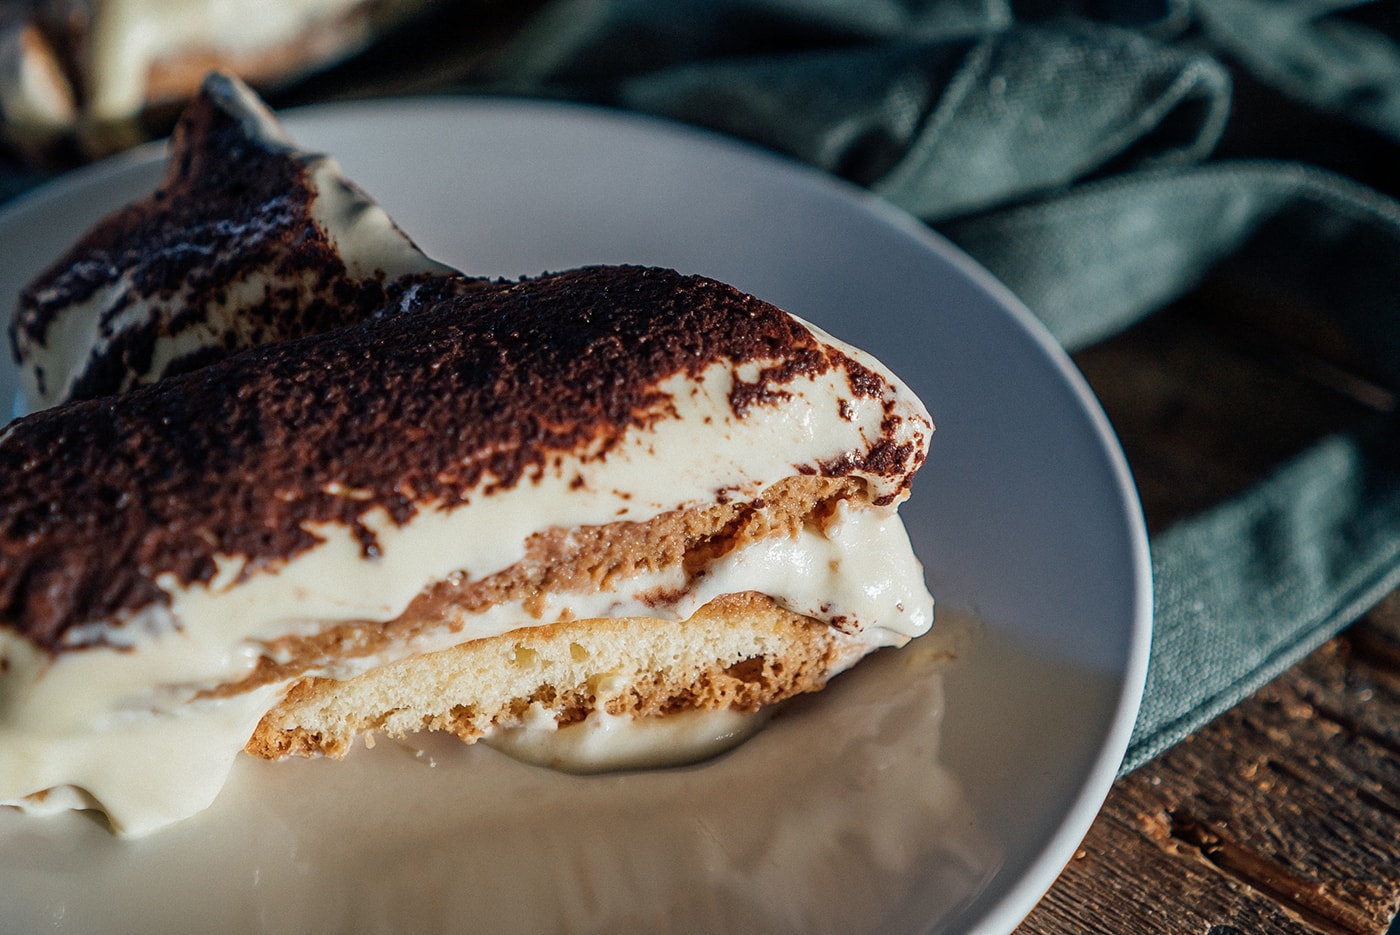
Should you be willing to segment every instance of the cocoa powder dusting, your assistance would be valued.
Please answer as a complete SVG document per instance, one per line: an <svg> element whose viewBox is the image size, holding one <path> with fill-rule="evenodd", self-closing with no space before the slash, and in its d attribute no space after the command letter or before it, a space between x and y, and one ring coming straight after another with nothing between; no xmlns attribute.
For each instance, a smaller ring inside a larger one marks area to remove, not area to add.
<svg viewBox="0 0 1400 935"><path fill-rule="evenodd" d="M160 185L150 197L123 207L101 221L24 291L13 327L42 345L58 310L90 299L98 290L115 284L124 273L130 274L134 293L155 296L173 294L191 280L201 289L207 284L226 284L236 278L235 263L240 269L254 264L280 239L315 234L305 196L306 166L279 147L270 147L251 138L235 116L220 106L218 100L202 94L184 113L172 136L171 157ZM307 269L318 269L327 258L319 242L308 243ZM199 315L199 306L192 306L188 314Z"/></svg>
<svg viewBox="0 0 1400 935"><path fill-rule="evenodd" d="M197 368L248 344L303 336L357 321L423 290L423 298L474 288L479 282L462 276L406 276L389 281L381 274L351 275L326 231L312 216L315 188L310 175L317 159L254 135L220 97L206 91L184 112L172 138L170 158L160 184L154 193L107 216L22 291L10 327L11 352L19 362L21 334L31 345L44 346L58 318L106 288L115 296L101 309L97 330L102 339L68 392L69 398L93 398L120 392L133 384ZM261 300L240 308L236 330L210 320L209 308L225 301L228 289L252 271L270 282ZM161 373L151 372L157 345L164 338L204 328L216 335L188 357L174 360ZM173 312L134 326L121 319L133 302L173 301Z"/></svg>
<svg viewBox="0 0 1400 935"><path fill-rule="evenodd" d="M376 546L361 517L378 508L401 524L427 504L461 504L482 493L530 482L566 456L604 457L628 429L647 425L668 413L669 401L656 384L679 373L693 377L717 360L764 362L767 395L781 392L780 381L850 363L776 308L712 280L634 266L587 269L481 289L417 311L371 319L322 334L246 350L211 365L119 396L73 403L19 420L0 435L0 618L51 652L82 645L72 627L119 616L166 599L153 581L164 573L183 584L211 580L216 553L247 558L246 574L282 562L317 544L306 526L334 522L360 532L367 554ZM772 361L795 360L788 372Z"/></svg>

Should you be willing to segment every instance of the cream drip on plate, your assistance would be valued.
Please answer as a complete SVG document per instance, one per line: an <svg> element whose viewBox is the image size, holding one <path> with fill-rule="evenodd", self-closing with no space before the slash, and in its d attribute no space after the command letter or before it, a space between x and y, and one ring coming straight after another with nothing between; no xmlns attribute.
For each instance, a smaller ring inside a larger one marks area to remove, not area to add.
<svg viewBox="0 0 1400 935"><path fill-rule="evenodd" d="M771 707L748 713L727 708L682 711L662 717L634 718L595 710L584 721L560 727L547 712L518 726L495 731L481 742L518 760L567 772L586 774L633 769L652 769L691 764L726 752L756 734L773 714Z"/></svg>
<svg viewBox="0 0 1400 935"><path fill-rule="evenodd" d="M271 925L277 932L350 931L391 906L393 923L411 931L433 931L445 918L468 919L480 931L511 935L557 930L565 920L602 932L693 930L760 935L828 933L888 935L893 906L906 918L941 919L971 898L1001 864L1006 839L987 823L988 798L965 785L981 778L939 750L979 736L959 718L957 680L943 700L944 677L1005 660L981 640L958 640L956 667L947 654L960 619L943 605L936 630L897 652L875 654L816 695L786 704L752 741L694 768L579 776L524 765L480 743L468 746L445 734L421 734L357 749L343 761L272 762L241 756L215 806L198 818L132 844L71 813L40 821L0 808L0 893L9 925L23 932L53 927L55 906L66 906L65 929L144 932L152 929L151 906L173 927L190 918L229 934ZM1086 671L1066 665L1049 680L1012 665L996 666L1047 692L1099 690Z"/></svg>
<svg viewBox="0 0 1400 935"><path fill-rule="evenodd" d="M196 699L199 691L251 669L258 650L247 641L209 640L199 626L170 631L132 648L93 648L49 658L0 629L0 654L10 660L9 697L0 699L0 751L0 803L40 812L98 804L119 833L138 837L199 812L211 803L253 727L289 684L287 680L221 699ZM932 624L932 605L902 526L894 515L863 509L833 525L828 533L804 532L797 541L776 546L762 541L725 557L676 602L659 608L644 598L658 579L647 575L624 591L566 594L571 615L580 618L664 613L680 620L742 579L746 589L768 593L793 610L817 613L823 606L881 624L842 638L847 666L880 645L902 645ZM574 726L547 737L538 723L519 740L499 739L501 747L531 760L556 757L585 772L606 757L636 765L647 738L633 737L626 722L616 718L587 742L570 745ZM446 629L393 652L346 660L319 673L344 678L411 653L428 652L463 641L544 623L518 605L501 605L465 618L462 633ZM667 757L671 763L689 761L719 752L712 719L669 732L670 740L686 744ZM872 556L867 562L831 566L836 554ZM33 798L29 794L65 785L82 791ZM720 732L735 742L744 738L732 726ZM643 726L638 730L654 734L665 729ZM884 574L869 575L876 564Z"/></svg>

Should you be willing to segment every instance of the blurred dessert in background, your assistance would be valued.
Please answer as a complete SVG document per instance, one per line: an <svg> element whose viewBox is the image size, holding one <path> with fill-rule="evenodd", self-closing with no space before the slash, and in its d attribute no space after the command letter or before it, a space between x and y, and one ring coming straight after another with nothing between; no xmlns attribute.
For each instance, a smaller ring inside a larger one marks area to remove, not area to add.
<svg viewBox="0 0 1400 935"><path fill-rule="evenodd" d="M75 142L88 157L115 151L146 138L139 119L149 111L178 107L193 97L209 70L233 72L263 90L280 86L360 52L378 37L443 4L442 0L125 0L0 0L0 107L6 143L38 162L55 144Z"/></svg>

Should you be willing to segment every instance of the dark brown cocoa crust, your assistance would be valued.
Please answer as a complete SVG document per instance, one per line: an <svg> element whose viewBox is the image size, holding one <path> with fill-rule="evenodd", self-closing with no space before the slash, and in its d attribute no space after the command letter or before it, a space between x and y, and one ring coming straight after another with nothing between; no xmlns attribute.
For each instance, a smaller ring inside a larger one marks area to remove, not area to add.
<svg viewBox="0 0 1400 935"><path fill-rule="evenodd" d="M212 365L115 397L72 403L19 420L0 436L0 618L40 646L53 651L104 642L83 623L111 620L167 598L154 582L165 573L181 584L210 581L218 554L246 557L246 573L287 560L317 543L309 524L338 523L358 532L371 561L377 545L360 518L377 507L401 524L427 503L453 504L536 479L575 452L602 459L627 431L667 416L669 399L656 385L677 374L695 376L716 360L780 362L783 380L859 366L773 306L712 280L635 267L590 268L481 290L415 312L379 317L320 335L249 349ZM782 387L770 365L768 390L733 403L736 413L776 401ZM880 464L905 484L918 463ZM869 394L867 371L860 367L851 394Z"/></svg>
<svg viewBox="0 0 1400 935"><path fill-rule="evenodd" d="M146 382L202 366L243 346L321 332L365 317L398 302L410 288L426 281L437 294L479 282L463 277L353 278L311 212L313 158L249 134L227 101L228 83L215 78L185 111L174 132L165 175L156 192L105 217L64 255L22 291L10 328L11 350L20 362L22 337L31 345L43 346L60 312L130 275L130 287L101 317L98 333L111 340L91 361L70 390L70 398L93 398L122 391L136 374ZM251 268L267 269L277 282L260 301L240 310L237 329L224 326L220 341L171 363L160 373L149 373L158 339L196 326L210 327L206 309ZM149 320L140 326L118 327L119 317L131 303L148 297L168 300L183 289L188 302L169 320ZM41 390L48 375L36 373Z"/></svg>

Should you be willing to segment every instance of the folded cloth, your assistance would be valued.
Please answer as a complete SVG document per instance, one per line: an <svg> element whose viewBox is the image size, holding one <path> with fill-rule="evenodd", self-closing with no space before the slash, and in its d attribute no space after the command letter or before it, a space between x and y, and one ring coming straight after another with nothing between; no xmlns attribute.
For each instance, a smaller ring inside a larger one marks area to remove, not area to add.
<svg viewBox="0 0 1400 935"><path fill-rule="evenodd" d="M490 82L475 87L597 101L680 119L749 139L860 183L932 224L1007 283L1071 351L1114 334L1185 295L1215 270L1237 267L1305 297L1372 355L1371 373L1400 389L1400 330L1392 305L1400 290L1400 205L1392 197L1301 158L1346 170L1359 169L1357 139L1374 155L1370 182L1395 185L1400 119L1400 17L1392 5L1222 0L1104 4L1066 0L837 3L832 0L555 0L495 60ZM1122 770L1142 764L1288 667L1400 584L1400 484L1389 417L1351 433L1328 437L1230 500L1153 533L1155 629L1144 702ZM1249 108L1230 114L1237 93L1249 95Z"/></svg>
<svg viewBox="0 0 1400 935"><path fill-rule="evenodd" d="M1080 187L1061 196L953 223L948 232L1030 302L1055 335L1073 349L1119 330L1187 290L1211 267L1224 262L1253 273L1325 311L1370 358L1368 370L1391 387L1400 387L1400 323L1393 304L1400 293L1400 203L1333 174L1298 164L1230 162L1127 174ZM1154 630L1146 691L1123 769L1139 766L1268 681L1400 586L1400 465L1397 461L1395 418L1386 414L1350 433L1327 437L1242 493L1153 536Z"/></svg>
<svg viewBox="0 0 1400 935"><path fill-rule="evenodd" d="M1233 268L1303 296L1371 356L1370 373L1400 391L1400 329L1392 306L1400 285L1400 44L1400 13L1394 5L1322 0L1130 0L868 0L549 0L492 54L450 77L455 89L588 100L671 117L749 139L855 181L929 222L1007 282L1070 351L1111 336L1187 294L1207 277ZM1233 498L1153 533L1155 627L1146 693L1123 771L1136 768L1285 669L1400 583L1400 479L1391 417L1326 438ZM33 176L0 176L0 198L34 182Z"/></svg>

